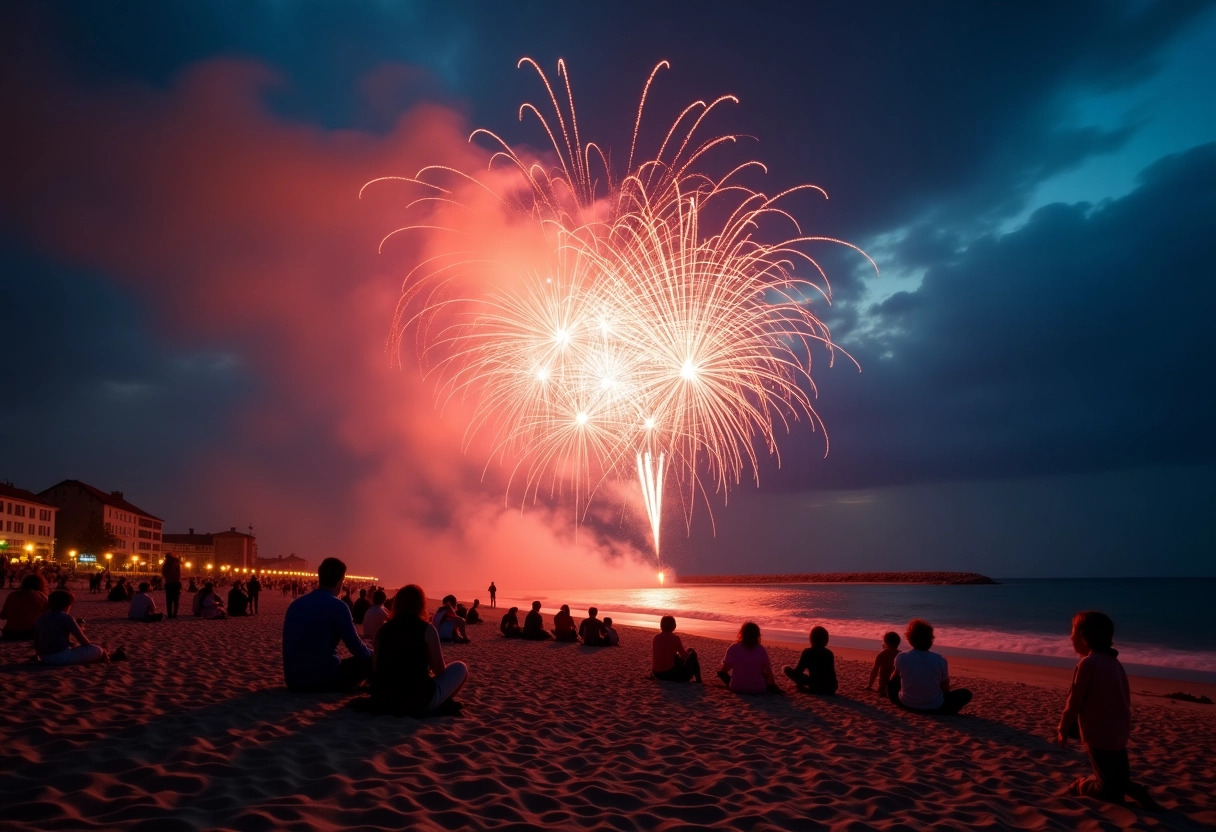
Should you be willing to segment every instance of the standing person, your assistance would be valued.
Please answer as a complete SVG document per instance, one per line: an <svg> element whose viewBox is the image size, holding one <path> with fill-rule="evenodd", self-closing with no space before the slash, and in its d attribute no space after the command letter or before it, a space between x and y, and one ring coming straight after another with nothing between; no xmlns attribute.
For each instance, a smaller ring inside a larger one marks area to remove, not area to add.
<svg viewBox="0 0 1216 832"><path fill-rule="evenodd" d="M346 565L339 559L331 557L323 560L318 569L319 587L313 591L294 600L289 606L285 615L283 630L283 666L286 685L294 691L348 690L371 676L372 653L359 637L355 629L350 608L337 597L346 574ZM337 648L340 640L352 654L347 659L340 659Z"/></svg>
<svg viewBox="0 0 1216 832"><path fill-rule="evenodd" d="M809 636L810 646L802 651L797 667L786 666L783 670L784 674L794 682L799 690L811 694L834 695L839 687L834 664L834 654L827 647L830 635L823 626L816 626L811 629Z"/></svg>
<svg viewBox="0 0 1216 832"><path fill-rule="evenodd" d="M490 608L496 608L496 594L497 590L494 582L492 581L488 589L489 594L490 598Z"/></svg>
<svg viewBox="0 0 1216 832"><path fill-rule="evenodd" d="M174 619L178 616L180 598L182 589L181 572L181 560L174 552L168 552L165 557L161 572L164 582L166 609L166 615L168 619Z"/></svg>
<svg viewBox="0 0 1216 832"><path fill-rule="evenodd" d="M460 707L452 698L463 686L468 676L468 667L462 662L444 663L438 630L427 619L424 590L412 584L401 588L396 595L390 619L381 626L376 636L371 685L371 696L374 710L418 717L440 712L446 702L451 711Z"/></svg>
<svg viewBox="0 0 1216 832"><path fill-rule="evenodd" d="M367 597L367 592L366 588L359 588L358 597L355 601L352 608L352 616L355 624L360 625L363 623L365 614L371 606L371 602Z"/></svg>
<svg viewBox="0 0 1216 832"><path fill-rule="evenodd" d="M1075 651L1081 658L1076 667L1057 733L1057 742L1065 749L1070 738L1078 738L1083 742L1094 770L1094 777L1077 779L1070 787L1070 793L1091 796L1121 804L1125 793L1146 809L1161 809L1143 785L1132 782L1127 747L1131 723L1129 685L1125 670L1117 658L1118 651L1112 647L1114 630L1113 620L1102 612L1084 611L1073 616L1070 638Z"/></svg>
<svg viewBox="0 0 1216 832"><path fill-rule="evenodd" d="M249 600L249 609L252 614L257 614L259 598L262 586L255 572L251 576L246 588Z"/></svg>
<svg viewBox="0 0 1216 832"><path fill-rule="evenodd" d="M956 714L972 700L972 692L966 689L951 689L947 661L941 654L931 652L935 631L930 623L922 619L914 619L909 624L904 635L913 649L899 654L894 661L894 673L888 686L888 693L892 702L908 710L925 713Z"/></svg>
<svg viewBox="0 0 1216 832"><path fill-rule="evenodd" d="M767 651L761 644L761 633L758 625L749 621L741 627L736 642L729 647L717 674L730 690L736 693L749 694L779 693L772 671L771 664Z"/></svg>

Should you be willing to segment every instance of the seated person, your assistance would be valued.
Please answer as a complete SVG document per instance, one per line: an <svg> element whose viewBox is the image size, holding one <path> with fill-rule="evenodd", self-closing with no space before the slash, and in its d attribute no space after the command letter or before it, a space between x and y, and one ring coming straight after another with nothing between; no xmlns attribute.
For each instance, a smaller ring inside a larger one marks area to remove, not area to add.
<svg viewBox="0 0 1216 832"><path fill-rule="evenodd" d="M540 612L542 602L534 601L531 606L531 610L525 617L521 637L528 640L547 640L553 637L544 627L543 617Z"/></svg>
<svg viewBox="0 0 1216 832"><path fill-rule="evenodd" d="M382 589L376 589L372 596L372 604L366 611L363 618L363 638L373 641L379 629L389 617L389 612L385 605L388 596Z"/></svg>
<svg viewBox="0 0 1216 832"><path fill-rule="evenodd" d="M465 629L466 622L464 618L458 615L456 611L457 603L454 595L446 595L432 618L431 622L439 634L441 640L459 644L466 644L470 642Z"/></svg>
<svg viewBox="0 0 1216 832"><path fill-rule="evenodd" d="M227 614L230 616L247 616L249 612L250 599L241 581L236 581L229 591L227 603Z"/></svg>
<svg viewBox="0 0 1216 832"><path fill-rule="evenodd" d="M438 630L426 618L424 591L416 585L407 585L397 593L391 618L380 627L376 638L371 681L371 696L373 708L381 712L419 717L435 713L461 689L468 677L468 667L462 662L444 663Z"/></svg>
<svg viewBox="0 0 1216 832"><path fill-rule="evenodd" d="M728 648L717 675L735 693L748 694L779 693L772 671L770 660L766 650L760 643L761 637L760 628L753 622L746 622L741 628L736 642Z"/></svg>
<svg viewBox="0 0 1216 832"><path fill-rule="evenodd" d="M966 689L951 690L947 660L941 655L930 650L934 640L933 626L923 619L913 619L908 625L905 635L913 649L899 654L894 661L894 673L888 686L888 693L892 702L908 710L925 713L957 714L972 698L972 693Z"/></svg>
<svg viewBox="0 0 1216 832"><path fill-rule="evenodd" d="M206 582L203 587L196 595L193 605L194 615L209 620L217 620L227 618L222 603L214 591L214 583Z"/></svg>
<svg viewBox="0 0 1216 832"><path fill-rule="evenodd" d="M652 639L652 673L655 679L663 681L686 682L693 678L697 683L701 683L701 671L696 651L685 649L680 638L675 633L676 621L672 615L664 615L660 622L660 632Z"/></svg>
<svg viewBox="0 0 1216 832"><path fill-rule="evenodd" d="M133 597L133 593L130 586L127 582L125 577L120 577L110 590L107 596L107 601L130 601Z"/></svg>
<svg viewBox="0 0 1216 832"><path fill-rule="evenodd" d="M836 693L838 684L834 663L834 654L827 647L829 632L823 626L816 626L811 629L809 637L811 646L803 650L796 667L785 666L783 670L784 674L794 682L800 691L813 694L832 695Z"/></svg>
<svg viewBox="0 0 1216 832"><path fill-rule="evenodd" d="M125 660L125 652L120 648L111 655L101 646L92 644L84 635L76 619L69 614L74 597L68 590L56 590L48 597L48 608L38 619L35 625L35 649L41 661L46 664L61 666ZM72 648L71 641L74 637L78 646Z"/></svg>
<svg viewBox="0 0 1216 832"><path fill-rule="evenodd" d="M886 694L887 686L893 673L895 657L899 654L900 637L894 630L884 634L882 642L883 648L876 656L867 684L867 690L875 690L884 695Z"/></svg>
<svg viewBox="0 0 1216 832"><path fill-rule="evenodd" d="M522 629L518 619L518 607L511 607L503 616L500 622L500 631L503 636L509 638L520 638L522 635Z"/></svg>
<svg viewBox="0 0 1216 832"><path fill-rule="evenodd" d="M346 691L371 676L372 652L357 635L350 609L338 597L346 572L346 565L339 559L330 557L323 560L318 569L318 588L293 600L285 614L282 640L284 677L288 688L294 691ZM345 659L339 658L338 643L344 643L352 655Z"/></svg>
<svg viewBox="0 0 1216 832"><path fill-rule="evenodd" d="M554 615L553 623L554 625L554 639L560 642L577 642L578 638L578 632L576 627L568 605L563 604L560 608L559 612Z"/></svg>
<svg viewBox="0 0 1216 832"><path fill-rule="evenodd" d="M583 643L590 646L607 646L603 622L597 618L598 612L597 607L589 607L588 612L588 617L581 622L578 629L578 637L582 639Z"/></svg>
<svg viewBox="0 0 1216 832"><path fill-rule="evenodd" d="M132 599L128 614L129 619L147 622L158 622L164 618L164 614L157 611L155 602L150 593L150 584L146 581L140 583L137 591Z"/></svg>
<svg viewBox="0 0 1216 832"><path fill-rule="evenodd" d="M620 647L620 638L618 633L613 626L612 617L606 617L603 621L604 627L605 644L608 646Z"/></svg>
<svg viewBox="0 0 1216 832"><path fill-rule="evenodd" d="M22 580L19 589L11 592L5 599L3 606L0 610L0 617L6 621L2 632L3 640L32 640L35 635L35 622L47 610L48 598L46 592L46 585L42 577L36 573L27 575Z"/></svg>
<svg viewBox="0 0 1216 832"><path fill-rule="evenodd" d="M466 616L466 623L471 625L484 623L479 610L480 603L479 599L474 599L473 603Z"/></svg>

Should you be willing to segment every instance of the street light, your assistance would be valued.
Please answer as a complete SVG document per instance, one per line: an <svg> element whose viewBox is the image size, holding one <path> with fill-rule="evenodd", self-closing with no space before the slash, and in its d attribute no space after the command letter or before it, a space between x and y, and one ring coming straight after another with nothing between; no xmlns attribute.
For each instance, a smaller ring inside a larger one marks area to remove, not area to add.
<svg viewBox="0 0 1216 832"><path fill-rule="evenodd" d="M105 555L106 565L106 569L109 570L113 556L112 553L106 553Z"/></svg>

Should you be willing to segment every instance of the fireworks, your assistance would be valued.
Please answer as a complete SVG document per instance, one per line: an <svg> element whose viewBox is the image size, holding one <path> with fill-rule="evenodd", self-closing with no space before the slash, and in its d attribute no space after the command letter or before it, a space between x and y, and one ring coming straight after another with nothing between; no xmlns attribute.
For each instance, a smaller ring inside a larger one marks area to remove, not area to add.
<svg viewBox="0 0 1216 832"><path fill-rule="evenodd" d="M520 482L525 503L541 491L572 493L578 519L604 484L637 470L657 558L665 477L674 477L687 524L695 504L738 484L747 473L759 484L758 448L781 461L776 436L804 419L813 431L824 427L813 407L812 347L823 348L831 364L839 350L810 304L831 299L826 273L812 254L817 244L834 243L865 253L846 241L806 234L781 203L796 191L827 192L806 185L768 197L743 181L766 171L759 162L747 162L718 177L706 174L707 156L736 140L734 136L701 137L699 128L716 107L736 100L731 96L690 104L676 119L653 157L635 162L647 93L663 62L654 68L642 91L626 169L616 178L605 152L580 136L565 63L557 63L566 94L562 103L540 66L527 58L548 91L553 115L525 103L518 115L536 117L552 145L556 162L547 165L524 158L492 132L474 131L497 146L484 176L433 166L402 180L421 192L414 205L451 219L409 225L397 231L425 231L436 248L406 279L390 345L397 351L406 332L415 332L424 364L437 375L440 403L456 396L474 403L466 440L488 435L496 458L510 469L509 493ZM544 260L493 255L493 279L486 280L486 258L469 239L478 211L498 212L543 241Z"/></svg>

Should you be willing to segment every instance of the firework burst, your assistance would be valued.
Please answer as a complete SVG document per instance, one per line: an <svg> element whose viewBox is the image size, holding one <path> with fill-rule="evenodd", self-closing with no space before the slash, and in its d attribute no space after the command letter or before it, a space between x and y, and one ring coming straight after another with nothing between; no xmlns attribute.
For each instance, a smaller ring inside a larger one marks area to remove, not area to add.
<svg viewBox="0 0 1216 832"><path fill-rule="evenodd" d="M411 204L437 215L491 210L525 223L544 243L545 265L492 258L499 280L488 286L480 275L485 266L461 221L410 224L388 235L417 230L449 240L406 277L390 344L396 355L407 332L415 333L423 363L436 376L440 404L456 397L474 404L465 444L477 435L490 437L494 458L507 465L525 503L544 489L572 492L579 520L603 483L636 470L658 558L665 477L674 477L687 525L695 503L726 493L748 473L758 483L760 449L780 461L777 437L804 420L813 431L824 428L811 403L816 389L810 375L813 347L824 349L830 365L839 351L811 303L831 301L827 276L812 252L819 243L841 244L872 260L850 242L806 234L782 204L797 191L827 192L807 185L769 196L743 183L766 169L751 160L716 178L703 171L707 154L735 141L735 135L700 137L703 122L719 106L737 101L731 96L692 103L676 118L653 158L635 161L648 88L666 61L655 67L642 90L626 169L617 178L602 149L581 139L566 65L558 61L558 78L566 88L563 102L538 64L526 58L549 94L551 116L525 102L518 116L536 118L552 145L555 163L527 159L489 130L472 133L495 144L487 172L479 176L449 167L426 167L412 177L388 177L421 192Z"/></svg>

